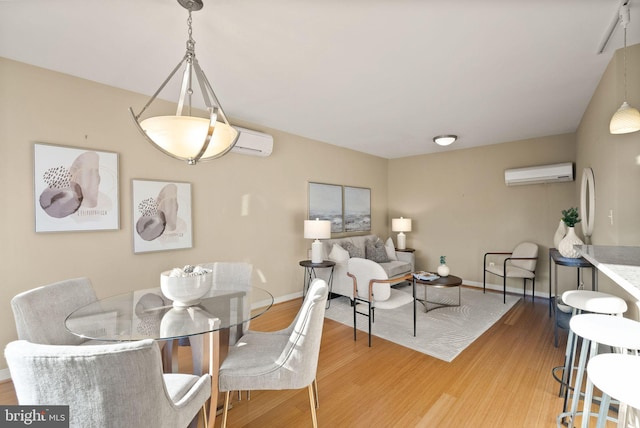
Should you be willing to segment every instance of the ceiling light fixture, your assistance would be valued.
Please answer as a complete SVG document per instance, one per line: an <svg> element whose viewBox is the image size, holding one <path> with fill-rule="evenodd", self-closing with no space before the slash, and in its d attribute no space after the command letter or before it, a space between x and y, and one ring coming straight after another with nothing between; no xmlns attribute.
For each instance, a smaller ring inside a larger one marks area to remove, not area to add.
<svg viewBox="0 0 640 428"><path fill-rule="evenodd" d="M150 143L166 154L176 159L187 161L188 164L193 165L200 161L212 160L222 156L234 147L240 133L230 125L220 103L198 63L195 54L195 42L192 36L192 21L191 12L200 10L203 6L202 0L177 0L188 12L188 39L186 43L186 54L138 114L128 108L138 128ZM185 64L175 116L156 116L140 120L142 115L177 72ZM194 77L201 92L202 98L208 112L208 118L192 116L192 102Z"/></svg>
<svg viewBox="0 0 640 428"><path fill-rule="evenodd" d="M627 45L627 27L630 21L630 13L628 4L621 6L619 11L621 23L624 29L624 46L623 50L624 66L624 100L621 106L613 116L610 122L610 134L623 134L635 132L640 130L640 112L635 108L630 106L627 102L627 59L626 55Z"/></svg>
<svg viewBox="0 0 640 428"><path fill-rule="evenodd" d="M457 136L455 135L441 135L433 138L433 141L437 144L441 146L447 146L451 144L457 140Z"/></svg>

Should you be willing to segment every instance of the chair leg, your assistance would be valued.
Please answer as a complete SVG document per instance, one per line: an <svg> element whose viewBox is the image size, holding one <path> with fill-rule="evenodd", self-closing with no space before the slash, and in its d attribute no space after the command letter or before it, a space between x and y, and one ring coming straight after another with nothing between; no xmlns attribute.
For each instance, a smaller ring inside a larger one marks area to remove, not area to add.
<svg viewBox="0 0 640 428"><path fill-rule="evenodd" d="M503 278L503 303L507 304L506 303L506 280L507 278L505 273L505 276Z"/></svg>
<svg viewBox="0 0 640 428"><path fill-rule="evenodd" d="M206 407L206 403L202 408L203 417L204 427L208 427L208 421Z"/></svg>
<svg viewBox="0 0 640 428"><path fill-rule="evenodd" d="M223 416L221 426L221 428L226 428L227 418L229 406L230 396L230 391L226 391L225 396L225 398L223 410ZM216 404L215 399L212 397L210 406L215 406Z"/></svg>
<svg viewBox="0 0 640 428"><path fill-rule="evenodd" d="M532 302L534 302L535 298L535 276L532 280Z"/></svg>
<svg viewBox="0 0 640 428"><path fill-rule="evenodd" d="M318 379L314 378L313 382L315 393L315 402L316 408L319 408L319 398L318 391L317 380Z"/></svg>
<svg viewBox="0 0 640 428"><path fill-rule="evenodd" d="M523 278L523 301L526 300L526 278Z"/></svg>
<svg viewBox="0 0 640 428"><path fill-rule="evenodd" d="M313 427L317 428L317 420L315 402L314 394L313 381L311 385L310 383L308 387L310 402L310 406L311 410Z"/></svg>
<svg viewBox="0 0 640 428"><path fill-rule="evenodd" d="M371 302L369 302L368 305L369 309L367 310L369 311L368 316L368 346L371 347L371 341L372 321L372 313L373 309L371 306Z"/></svg>
<svg viewBox="0 0 640 428"><path fill-rule="evenodd" d="M353 304L353 333L354 341L356 341L356 321L357 315L356 311L357 303L354 299Z"/></svg>
<svg viewBox="0 0 640 428"><path fill-rule="evenodd" d="M487 292L486 291L486 270L487 269L483 270L483 293Z"/></svg>

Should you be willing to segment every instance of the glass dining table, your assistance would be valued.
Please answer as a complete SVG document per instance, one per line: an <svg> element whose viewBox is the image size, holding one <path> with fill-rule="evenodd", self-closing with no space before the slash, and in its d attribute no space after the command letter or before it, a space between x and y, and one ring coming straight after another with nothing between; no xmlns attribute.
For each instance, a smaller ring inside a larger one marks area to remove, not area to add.
<svg viewBox="0 0 640 428"><path fill-rule="evenodd" d="M209 373L212 377L212 397L218 397L218 373L221 361L226 355L229 344L229 338L235 339L240 337L243 324L265 313L273 304L273 296L266 290L256 287L251 287L250 291L212 289L195 305L186 307L174 306L171 300L165 297L159 287L126 293L101 299L79 308L70 314L65 321L65 327L73 334L90 340L109 342L116 342L152 339L159 341L167 341L163 353L164 371L177 371L177 339L189 338L193 358L193 372L198 375ZM216 406L210 406L209 426L213 426L216 413Z"/></svg>

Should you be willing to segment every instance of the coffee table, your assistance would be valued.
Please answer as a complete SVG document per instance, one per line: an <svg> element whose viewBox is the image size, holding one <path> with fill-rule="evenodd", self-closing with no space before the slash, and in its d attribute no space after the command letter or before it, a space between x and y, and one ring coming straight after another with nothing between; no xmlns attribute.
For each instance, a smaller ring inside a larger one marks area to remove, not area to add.
<svg viewBox="0 0 640 428"><path fill-rule="evenodd" d="M445 277L440 277L433 280L426 280L418 279L414 275L412 283L413 287L414 307L417 301L421 302L425 308L425 312L439 308L448 307L460 306L460 287L462 283L462 279L453 275L449 275ZM445 302L430 301L428 298L427 291L429 287L440 288L449 288L458 287L458 302L453 304ZM416 284L424 286L425 293L424 294L424 299L418 299L416 296ZM435 305L434 307L428 308L427 304Z"/></svg>

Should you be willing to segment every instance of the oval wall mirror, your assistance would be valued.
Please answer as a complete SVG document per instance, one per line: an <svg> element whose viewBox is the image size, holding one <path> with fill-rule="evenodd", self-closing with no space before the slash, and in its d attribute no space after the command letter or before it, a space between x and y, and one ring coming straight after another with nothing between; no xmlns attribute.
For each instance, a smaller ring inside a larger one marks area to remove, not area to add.
<svg viewBox="0 0 640 428"><path fill-rule="evenodd" d="M595 184L593 170L590 168L584 168L583 170L581 188L581 203L582 225L582 230L588 243L590 243L590 238L593 232L595 208Z"/></svg>

